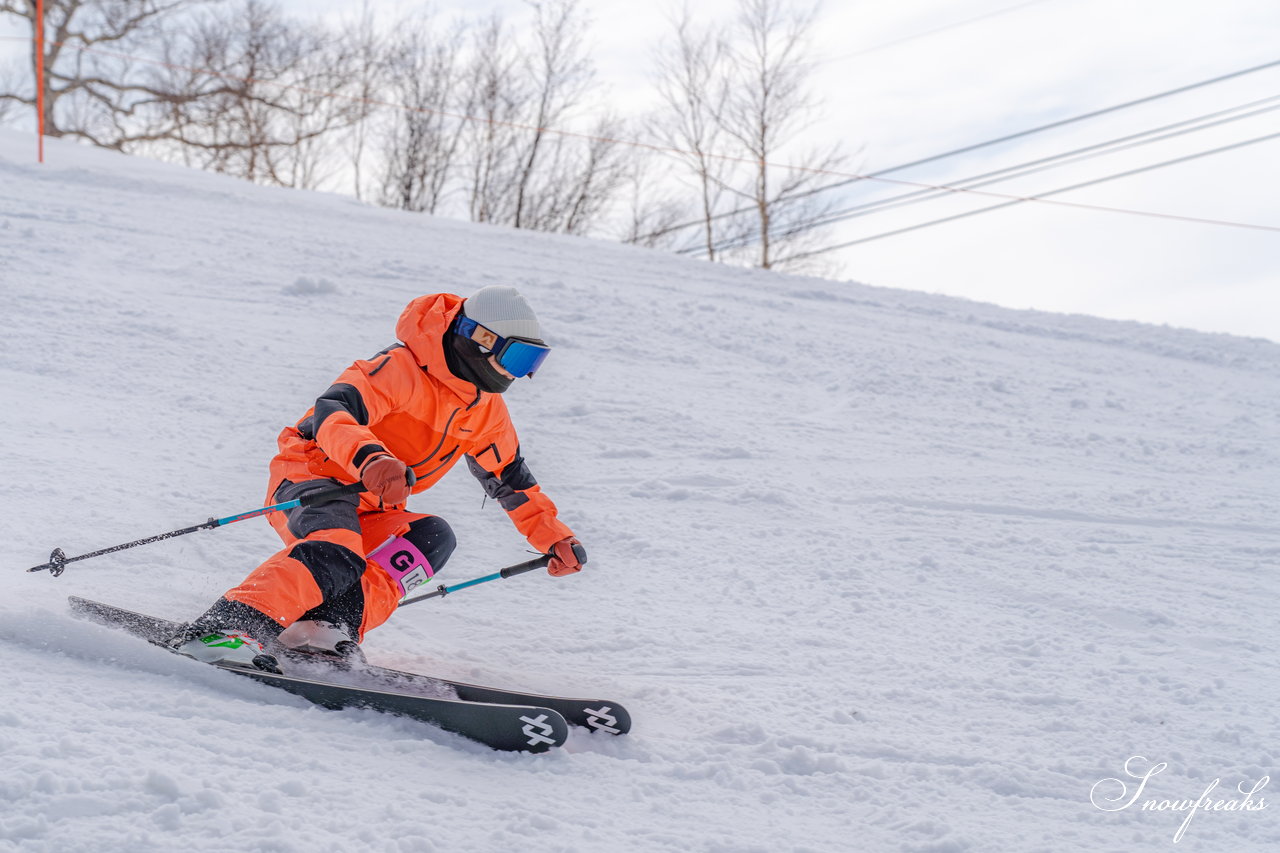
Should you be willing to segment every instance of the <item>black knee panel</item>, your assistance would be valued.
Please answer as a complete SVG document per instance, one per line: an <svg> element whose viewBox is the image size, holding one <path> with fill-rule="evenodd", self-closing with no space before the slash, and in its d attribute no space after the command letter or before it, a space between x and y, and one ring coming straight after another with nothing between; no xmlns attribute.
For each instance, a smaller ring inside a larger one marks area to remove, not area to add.
<svg viewBox="0 0 1280 853"><path fill-rule="evenodd" d="M359 583L365 569L365 559L347 548L331 542L312 540L297 543L289 552L288 556L301 562L311 573L325 600L335 598Z"/></svg>
<svg viewBox="0 0 1280 853"><path fill-rule="evenodd" d="M450 526L444 519L437 516L428 516L412 522L404 537L420 550L427 559L434 573L438 573L445 565L456 547L456 537Z"/></svg>

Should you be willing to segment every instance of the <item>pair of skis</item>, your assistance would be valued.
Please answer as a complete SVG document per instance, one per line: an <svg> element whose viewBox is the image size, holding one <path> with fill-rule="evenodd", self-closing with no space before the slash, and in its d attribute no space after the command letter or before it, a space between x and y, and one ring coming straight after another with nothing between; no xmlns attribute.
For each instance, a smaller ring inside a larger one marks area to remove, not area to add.
<svg viewBox="0 0 1280 853"><path fill-rule="evenodd" d="M626 734L632 725L627 710L617 703L604 700L566 698L481 686L360 663L322 663L313 655L285 656L283 663L306 661L305 669L328 669L323 679L273 673L225 664L213 664L220 668L284 690L327 708L367 708L417 719L500 750L542 753L566 743L570 725L614 735ZM72 595L68 600L74 613L112 627L119 628L167 649L166 641L185 627L182 623L142 614ZM377 686L341 682L349 674L374 682Z"/></svg>

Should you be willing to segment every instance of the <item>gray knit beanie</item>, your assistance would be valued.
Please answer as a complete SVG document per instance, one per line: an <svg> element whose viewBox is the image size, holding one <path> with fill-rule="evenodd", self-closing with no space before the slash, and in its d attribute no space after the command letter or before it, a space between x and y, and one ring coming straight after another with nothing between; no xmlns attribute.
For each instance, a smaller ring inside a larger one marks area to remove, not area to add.
<svg viewBox="0 0 1280 853"><path fill-rule="evenodd" d="M462 311L465 315L503 337L516 337L538 341L542 340L540 325L530 306L516 288L508 286L492 285L480 289L465 300Z"/></svg>

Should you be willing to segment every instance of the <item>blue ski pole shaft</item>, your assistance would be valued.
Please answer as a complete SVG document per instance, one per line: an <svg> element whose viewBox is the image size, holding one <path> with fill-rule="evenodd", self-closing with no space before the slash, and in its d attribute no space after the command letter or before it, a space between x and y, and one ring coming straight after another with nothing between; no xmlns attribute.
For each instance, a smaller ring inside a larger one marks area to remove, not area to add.
<svg viewBox="0 0 1280 853"><path fill-rule="evenodd" d="M306 494L300 498L219 519L211 519L207 522L192 529L201 529L207 527L216 527L264 515L274 511L281 511L303 506L309 506L330 501L346 495L358 494L366 489L362 482L358 482L328 490Z"/></svg>
<svg viewBox="0 0 1280 853"><path fill-rule="evenodd" d="M495 580L503 579L528 572L540 568L547 567L552 555L543 555L538 558L504 568L494 573L450 586L441 585L433 592L403 599L398 605L403 606L432 598L443 597L448 594L470 587ZM574 551L581 563L585 564L586 560L585 549L580 545L573 545Z"/></svg>
<svg viewBox="0 0 1280 853"><path fill-rule="evenodd" d="M323 503L350 494L358 494L366 489L360 481L332 489L305 495L297 499L222 518L212 518L201 524L102 549L74 557L67 558L61 548L55 548L51 554L49 562L30 568L27 572L49 571L55 577L61 576L66 564L142 545L158 542L204 529L212 529L239 521L264 515L271 512ZM408 474L412 485L412 471Z"/></svg>

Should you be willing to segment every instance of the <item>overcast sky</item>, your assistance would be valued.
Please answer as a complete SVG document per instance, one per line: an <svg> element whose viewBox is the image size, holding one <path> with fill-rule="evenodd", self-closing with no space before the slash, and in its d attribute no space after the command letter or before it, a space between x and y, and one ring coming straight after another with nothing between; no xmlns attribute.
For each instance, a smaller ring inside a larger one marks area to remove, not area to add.
<svg viewBox="0 0 1280 853"><path fill-rule="evenodd" d="M822 120L809 131L814 143L840 139L853 155L844 169L849 175L874 171L1280 59L1280 0L828 0L819 7L813 46L815 85L825 102ZM1280 232L1159 219L1031 202L834 252L837 277L878 285L944 293L1015 307L1073 312L1280 339ZM1280 227L1280 138L1057 196L1060 200ZM1280 67L892 175L896 179L939 184L1280 95ZM581 0L592 16L597 70L619 108L639 110L652 103L651 50L668 32L662 4L617 0ZM994 192L1029 195L1280 132L1279 109L1198 132L983 188ZM996 198L953 197L854 219L829 231L831 244L850 241L998 202ZM434 7L445 14L497 10L516 23L528 15L521 0L435 0ZM351 14L357 0L288 0L284 6L302 16ZM864 181L837 196L845 207L912 189ZM693 6L704 20L728 20L735 0L701 0ZM416 8L414 3L387 0L374 4L390 11Z"/></svg>

